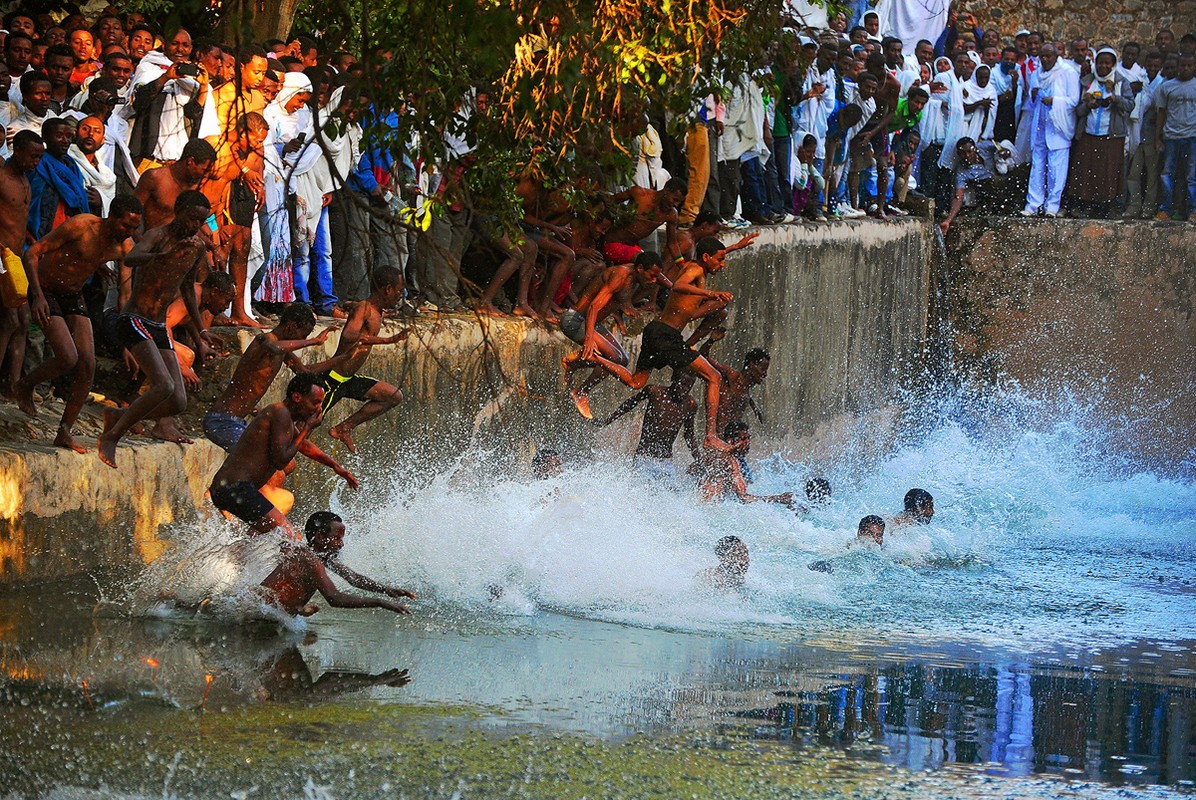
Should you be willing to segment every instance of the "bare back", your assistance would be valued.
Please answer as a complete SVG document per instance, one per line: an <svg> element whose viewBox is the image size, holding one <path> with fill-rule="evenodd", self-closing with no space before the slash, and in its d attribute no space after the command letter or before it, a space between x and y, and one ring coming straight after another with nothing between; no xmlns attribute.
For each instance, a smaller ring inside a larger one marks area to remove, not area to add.
<svg viewBox="0 0 1196 800"><path fill-rule="evenodd" d="M598 311L596 322L600 322L617 310L621 307L621 296L631 283L632 271L628 265L617 265L608 268L602 273L599 279L591 280L585 292L575 307L576 311L584 316L588 314L591 305L603 290L610 290L609 298Z"/></svg>
<svg viewBox="0 0 1196 800"><path fill-rule="evenodd" d="M174 205L180 193L188 188L177 181L169 165L148 170L141 176L134 193L143 206L144 225L146 230L169 224L174 218Z"/></svg>
<svg viewBox="0 0 1196 800"><path fill-rule="evenodd" d="M276 433L281 433L291 437L292 442L298 436L291 413L284 403L276 403L264 409L256 415L229 454L213 479L213 484L231 485L245 480L258 488L264 486L273 475L287 464L276 465L271 458Z"/></svg>
<svg viewBox="0 0 1196 800"><path fill-rule="evenodd" d="M665 308L657 320L682 331L695 317L697 311L702 302L701 296L671 290ZM704 290L706 275L705 270L695 262L686 262L674 286L690 285Z"/></svg>
<svg viewBox="0 0 1196 800"><path fill-rule="evenodd" d="M370 336L377 336L380 330L382 319L381 311L368 299L357 304L340 337L334 358L345 357L337 371L348 376L356 374L368 357L372 349L371 345L363 344L357 341L357 335L364 334Z"/></svg>
<svg viewBox="0 0 1196 800"><path fill-rule="evenodd" d="M243 417L252 413L280 370L287 356L285 352L268 345L279 340L271 331L257 335L246 349L239 362L228 386L222 395L211 407L212 411Z"/></svg>
<svg viewBox="0 0 1196 800"><path fill-rule="evenodd" d="M0 244L19 255L23 252L29 207L31 202L31 190L29 181L25 176L14 174L7 163L0 168Z"/></svg>
<svg viewBox="0 0 1196 800"><path fill-rule="evenodd" d="M678 212L671 208L664 210L660 209L658 203L659 192L635 187L629 191L636 210L634 218L624 226L607 234L608 241L629 244L636 244L657 229L661 224L678 221Z"/></svg>
<svg viewBox="0 0 1196 800"><path fill-rule="evenodd" d="M309 548L301 546L292 546L284 549L283 559L273 571L262 581L261 586L269 592L273 601L286 612L293 615L298 613L310 600L319 589L321 584L321 573L327 581L327 574L323 563Z"/></svg>

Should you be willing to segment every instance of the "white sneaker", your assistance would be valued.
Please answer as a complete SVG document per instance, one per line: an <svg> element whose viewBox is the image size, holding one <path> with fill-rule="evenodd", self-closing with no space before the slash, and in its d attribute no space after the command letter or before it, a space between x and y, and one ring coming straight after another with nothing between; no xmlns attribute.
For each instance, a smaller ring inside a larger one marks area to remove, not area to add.
<svg viewBox="0 0 1196 800"><path fill-rule="evenodd" d="M1057 218L1061 217L1061 213L1058 211L1048 211L1043 212L1045 216L1051 218Z"/></svg>
<svg viewBox="0 0 1196 800"><path fill-rule="evenodd" d="M845 219L857 219L866 216L865 212L849 205L839 206L840 216Z"/></svg>
<svg viewBox="0 0 1196 800"><path fill-rule="evenodd" d="M894 205L886 203L885 206L887 213L897 216L909 216L908 212Z"/></svg>
<svg viewBox="0 0 1196 800"><path fill-rule="evenodd" d="M1037 216L1037 212L1033 210L1029 209L1024 209L1018 213L1023 217L1033 217Z"/></svg>
<svg viewBox="0 0 1196 800"><path fill-rule="evenodd" d="M779 224L788 224L794 222L796 218L795 216L789 213L785 213L782 218L779 222Z"/></svg>

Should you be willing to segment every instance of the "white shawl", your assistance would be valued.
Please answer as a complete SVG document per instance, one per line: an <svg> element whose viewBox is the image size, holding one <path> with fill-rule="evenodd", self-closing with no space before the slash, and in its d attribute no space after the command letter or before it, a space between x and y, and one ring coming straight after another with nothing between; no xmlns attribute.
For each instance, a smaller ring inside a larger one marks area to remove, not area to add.
<svg viewBox="0 0 1196 800"><path fill-rule="evenodd" d="M993 101L991 107L980 107L965 115L965 129L964 134L978 143L982 140L993 140L997 110L998 91L992 80L990 67L981 64L973 73L973 77L964 84L962 92L965 105L987 100ZM987 86L981 87L977 81L981 69L991 74Z"/></svg>
<svg viewBox="0 0 1196 800"><path fill-rule="evenodd" d="M97 162L94 166L82 152L76 144L72 144L68 151L68 155L81 169L86 187L95 187L102 198L102 204L103 216L107 216L109 207L115 196L116 188L116 174L97 156Z"/></svg>

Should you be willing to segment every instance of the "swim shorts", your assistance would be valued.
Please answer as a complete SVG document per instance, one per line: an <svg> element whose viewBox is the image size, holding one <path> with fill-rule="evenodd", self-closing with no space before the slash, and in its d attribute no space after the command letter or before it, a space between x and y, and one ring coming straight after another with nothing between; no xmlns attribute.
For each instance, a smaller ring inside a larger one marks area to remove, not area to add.
<svg viewBox="0 0 1196 800"><path fill-rule="evenodd" d="M45 292L44 296L51 316L65 317L70 316L89 316L86 306L81 293L58 294Z"/></svg>
<svg viewBox="0 0 1196 800"><path fill-rule="evenodd" d="M237 443L243 435L249 424L245 419L221 412L208 411L203 418L203 430L206 437L215 444L226 451L230 451Z"/></svg>
<svg viewBox="0 0 1196 800"><path fill-rule="evenodd" d="M254 223L257 207L257 198L246 184L243 178L237 178L230 185L226 216L231 224L243 227L249 227Z"/></svg>
<svg viewBox="0 0 1196 800"><path fill-rule="evenodd" d="M219 509L230 513L251 525L255 525L268 516L275 508L273 504L261 494L257 487L248 481L239 481L230 485L221 485L214 483L210 488L210 495L214 505Z"/></svg>
<svg viewBox="0 0 1196 800"><path fill-rule="evenodd" d="M586 316L573 309L568 309L561 314L559 325L561 330L569 339L578 344L584 345L586 325ZM611 337L609 329L599 323L594 329L597 334L606 337Z"/></svg>
<svg viewBox="0 0 1196 800"><path fill-rule="evenodd" d="M632 245L616 242L609 242L604 244L603 249L603 253L610 264L622 264L633 263L637 257L644 250L638 245Z"/></svg>
<svg viewBox="0 0 1196 800"><path fill-rule="evenodd" d="M322 408L325 414L339 401L346 398L365 402L369 399L365 394L380 382L370 377L357 375L345 377L332 369L322 375L322 384L326 393Z"/></svg>
<svg viewBox="0 0 1196 800"><path fill-rule="evenodd" d="M654 321L645 326L641 339L641 351L637 362L636 371L653 370L668 367L675 369L688 368L700 354L687 346L680 331L662 322Z"/></svg>
<svg viewBox="0 0 1196 800"><path fill-rule="evenodd" d="M18 308L27 301L28 285L28 278L24 266L22 257L6 247L2 247L0 251L0 300L6 308Z"/></svg>
<svg viewBox="0 0 1196 800"><path fill-rule="evenodd" d="M145 341L152 341L159 350L174 350L173 344L168 336L165 323L151 321L138 315L127 313L121 313L117 319L115 333L122 348L129 349Z"/></svg>

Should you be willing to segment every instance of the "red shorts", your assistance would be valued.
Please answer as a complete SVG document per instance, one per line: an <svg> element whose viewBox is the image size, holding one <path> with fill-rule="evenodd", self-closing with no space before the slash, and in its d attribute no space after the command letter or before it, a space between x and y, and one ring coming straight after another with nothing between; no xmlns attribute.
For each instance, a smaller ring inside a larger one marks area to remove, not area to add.
<svg viewBox="0 0 1196 800"><path fill-rule="evenodd" d="M607 242L603 248L603 253L609 263L616 265L632 263L643 250L639 245L631 245L615 242Z"/></svg>

